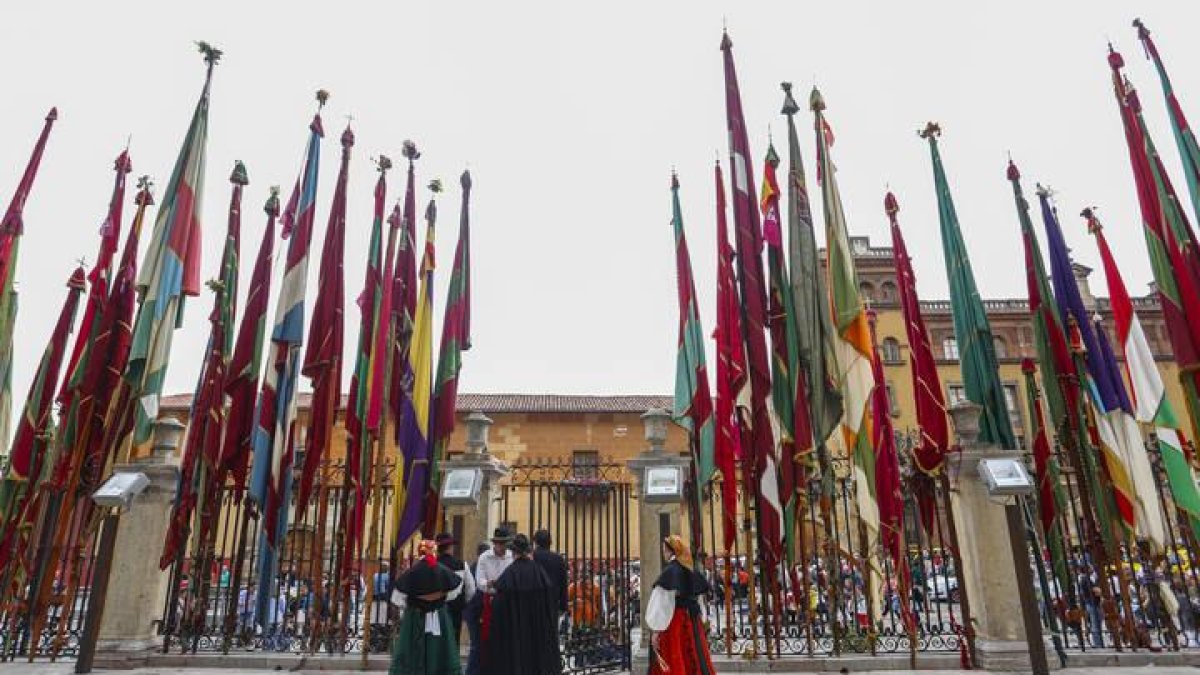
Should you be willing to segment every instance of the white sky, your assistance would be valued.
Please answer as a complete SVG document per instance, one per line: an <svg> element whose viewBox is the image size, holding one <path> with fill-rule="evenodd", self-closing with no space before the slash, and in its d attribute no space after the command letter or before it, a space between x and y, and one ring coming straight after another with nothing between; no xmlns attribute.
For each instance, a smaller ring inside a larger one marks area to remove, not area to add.
<svg viewBox="0 0 1200 675"><path fill-rule="evenodd" d="M887 3L553 2L281 3L209 1L167 10L159 3L32 2L9 5L0 26L0 59L6 64L0 120L0 199L9 199L49 106L61 110L27 213L19 276L22 291L14 388L19 406L65 293L64 283L77 257L93 258L111 183L111 163L131 133L134 177L145 172L165 184L202 81L204 67L191 41L205 39L226 51L214 82L205 204L205 279L215 275L233 160L245 161L250 177L243 222L243 293L263 223L260 206L273 183L289 188L297 172L316 88L330 90L314 252L320 250L337 164L337 137L351 113L358 141L352 166L347 253L347 347L356 345L358 296L370 223L373 154L386 153L398 162L401 140L412 137L423 151L418 178L440 177L453 189L441 199L437 330L458 217L457 176L465 165L473 172L474 348L466 356L461 390L582 393L668 392L672 388L677 320L668 184L671 167L678 168L706 330L711 330L714 289L712 163L727 152L719 44L723 19L732 33L758 180L769 124L785 143L779 81L792 80L803 99L815 80L825 93L851 231L887 243L882 197L889 183L901 201L901 216L925 299L946 297L928 150L914 132L931 118L943 125L942 151L982 294L1019 297L1025 292L1017 225L1004 170L1009 150L1021 166L1029 193L1037 180L1056 188L1067 234L1084 264L1095 264L1094 248L1075 214L1085 204L1098 204L1130 287L1141 293L1150 277L1121 130L1110 87L1105 44L1111 38L1123 52L1160 148L1180 188L1182 181L1156 78L1129 25L1136 13L1127 2ZM1149 2L1139 10L1164 54L1187 113L1200 122L1200 45L1194 38L1200 7L1182 2ZM193 300L175 344L166 392L191 391L198 371L211 298ZM803 114L804 153L812 173L811 116ZM394 171L390 194L400 196L402 172Z"/></svg>

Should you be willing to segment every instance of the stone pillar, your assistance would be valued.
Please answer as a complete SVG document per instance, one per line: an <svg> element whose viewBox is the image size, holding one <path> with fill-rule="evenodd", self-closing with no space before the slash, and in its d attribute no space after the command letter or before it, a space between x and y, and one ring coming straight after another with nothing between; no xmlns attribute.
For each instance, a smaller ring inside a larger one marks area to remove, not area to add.
<svg viewBox="0 0 1200 675"><path fill-rule="evenodd" d="M691 459L685 455L664 453L667 423L671 420L670 413L662 409L651 409L642 416L650 448L626 463L636 482L640 563L640 588L642 625L641 648L649 648L649 633L644 624L645 610L655 581L663 570L662 539L668 534L683 534L682 518L684 501L683 486L690 470ZM655 468L677 471L679 491L676 495L653 494L648 488L648 477Z"/></svg>
<svg viewBox="0 0 1200 675"><path fill-rule="evenodd" d="M107 598L99 630L95 663L98 668L130 668L145 664L147 655L159 647L158 623L163 617L169 574L159 570L159 561L169 522L179 474L177 458L172 456L177 448L184 425L172 418L163 418L156 423L154 447L151 455L114 467L114 473L145 473L150 483L120 518L107 588Z"/></svg>
<svg viewBox="0 0 1200 675"><path fill-rule="evenodd" d="M442 461L439 468L442 474L442 483L450 471L463 469L480 471L478 500L471 503L446 503L445 508L446 519L453 531L456 522L461 524L461 531L454 533L459 542L461 558L469 564L476 559L476 548L478 544L489 540L495 527L499 525L497 507L495 503L499 483L509 472L509 467L489 454L488 447L488 429L493 421L477 410L467 417L468 438L466 452L460 457Z"/></svg>
<svg viewBox="0 0 1200 675"><path fill-rule="evenodd" d="M961 449L961 455L948 459L947 466L952 487L951 497L963 570L962 575L975 629L978 666L986 670L1029 671L1030 665L1016 565L1029 565L1028 553L1015 560L1004 503L991 498L978 470L980 459L1019 458L1019 453L978 441L980 406L968 401L954 406L949 410Z"/></svg>

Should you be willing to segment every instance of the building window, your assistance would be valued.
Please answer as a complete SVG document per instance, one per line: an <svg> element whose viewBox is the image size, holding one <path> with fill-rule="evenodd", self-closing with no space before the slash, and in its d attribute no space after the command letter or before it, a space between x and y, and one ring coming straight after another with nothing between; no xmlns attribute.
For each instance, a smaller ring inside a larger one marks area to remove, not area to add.
<svg viewBox="0 0 1200 675"><path fill-rule="evenodd" d="M892 383L889 382L885 384L889 408L889 414L894 417L898 417L900 413L897 397Z"/></svg>
<svg viewBox="0 0 1200 675"><path fill-rule="evenodd" d="M1023 420L1019 406L1019 398L1016 384L1004 384L1003 386L1006 406L1011 424L1015 427L1023 427Z"/></svg>
<svg viewBox="0 0 1200 675"><path fill-rule="evenodd" d="M942 340L943 354L943 358L947 360L959 360L959 354L957 341L954 336L947 336Z"/></svg>
<svg viewBox="0 0 1200 675"><path fill-rule="evenodd" d="M882 360L886 363L899 363L901 360L901 355L900 344L895 338L887 337L882 342L880 346L881 356Z"/></svg>
<svg viewBox="0 0 1200 675"><path fill-rule="evenodd" d="M898 302L898 294L896 284L890 281L884 281L880 287L880 302L885 303L894 303Z"/></svg>
<svg viewBox="0 0 1200 675"><path fill-rule="evenodd" d="M860 295L863 301L870 303L875 301L875 288L870 282L864 281L860 283Z"/></svg>
<svg viewBox="0 0 1200 675"><path fill-rule="evenodd" d="M599 453L595 450L575 450L572 454L572 476L577 479L594 479L599 477Z"/></svg>
<svg viewBox="0 0 1200 675"><path fill-rule="evenodd" d="M952 407L961 403L967 400L964 387L962 384L949 384L947 387L947 393L946 402L948 407Z"/></svg>
<svg viewBox="0 0 1200 675"><path fill-rule="evenodd" d="M999 336L993 336L993 345L994 353L997 359L1004 359L1008 357L1007 348L1007 344L1004 338Z"/></svg>

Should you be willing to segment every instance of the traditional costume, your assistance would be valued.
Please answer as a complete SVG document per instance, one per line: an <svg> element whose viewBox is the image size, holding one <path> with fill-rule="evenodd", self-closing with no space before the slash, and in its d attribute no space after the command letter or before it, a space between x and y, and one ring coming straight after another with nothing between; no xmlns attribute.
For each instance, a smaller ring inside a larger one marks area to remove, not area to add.
<svg viewBox="0 0 1200 675"><path fill-rule="evenodd" d="M475 582L473 574L462 561L454 557L450 549L456 542L453 537L445 533L437 535L435 539L438 551L438 562L448 568L463 580L462 592L455 599L447 601L447 607L451 622L454 636L456 641L461 640L461 632L463 621L463 610L475 594Z"/></svg>
<svg viewBox="0 0 1200 675"><path fill-rule="evenodd" d="M475 565L476 596L467 606L464 614L471 636L471 642L466 675L482 675L485 671L490 675L491 671L483 668L486 644L489 639L494 591L494 584L513 561L512 552L506 548L513 540L511 532L502 526L496 529L491 540L493 547L480 553ZM498 546L504 553L498 555L495 551Z"/></svg>
<svg viewBox="0 0 1200 675"><path fill-rule="evenodd" d="M664 542L673 555L656 582L646 610L646 625L652 632L649 675L671 674L712 675L716 673L711 661L699 599L708 593L709 585L706 579L694 569L690 552L680 537L671 534Z"/></svg>
<svg viewBox="0 0 1200 675"><path fill-rule="evenodd" d="M531 547L527 537L518 534L512 545L517 557L494 584L495 594L491 616L490 634L485 646L485 671L490 675L561 675L562 663L559 649L557 623L559 594L554 584L544 570L529 557Z"/></svg>
<svg viewBox="0 0 1200 675"><path fill-rule="evenodd" d="M421 558L395 580L391 601L404 609L393 646L390 675L462 675L457 642L446 607L447 600L453 600L462 589L462 579L452 571L439 563L435 557L436 544L429 540L421 542L419 549Z"/></svg>

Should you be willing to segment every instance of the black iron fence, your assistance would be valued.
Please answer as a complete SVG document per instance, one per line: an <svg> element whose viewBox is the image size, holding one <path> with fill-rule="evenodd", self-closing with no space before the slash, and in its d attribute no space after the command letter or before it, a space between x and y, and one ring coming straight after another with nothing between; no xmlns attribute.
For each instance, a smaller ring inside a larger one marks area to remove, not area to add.
<svg viewBox="0 0 1200 675"><path fill-rule="evenodd" d="M631 514L635 506L631 484L624 467L607 460L582 467L566 461L543 460L518 463L500 489L500 520L513 530L531 535L538 530L548 530L556 548L567 561L569 578L559 631L565 673L588 674L629 670L632 662L632 630L637 620L640 568L631 548Z"/></svg>
<svg viewBox="0 0 1200 675"><path fill-rule="evenodd" d="M1162 547L1133 536L1114 519L1102 523L1096 503L1114 490L1102 465L1085 478L1081 458L1062 447L1055 448L1054 455L1061 468L1060 489L1065 500L1050 532L1039 519L1037 499L1027 500L1025 518L1043 628L1061 652L1096 650L1178 650L1200 646L1200 552L1188 514L1176 506L1157 443L1151 442L1146 447L1154 471L1158 504L1163 514L1166 539Z"/></svg>
<svg viewBox="0 0 1200 675"><path fill-rule="evenodd" d="M186 652L247 650L341 654L361 651L369 641L371 651L385 651L394 614L389 604L391 565L406 566L415 551L392 552L389 540L395 464L391 459L378 465L368 499L362 545L345 561L343 517L351 503L344 462L326 461L318 472L308 506L297 514L293 489L288 530L280 546L276 574L268 582L265 607L259 607L263 540L262 523L242 488L222 490L208 546L188 545L187 552L170 570L169 590L160 628L164 651L178 650Z"/></svg>
<svg viewBox="0 0 1200 675"><path fill-rule="evenodd" d="M704 541L700 549L712 590L706 610L712 653L748 657L824 656L848 654L939 652L957 653L967 663L971 662L965 592L960 586L944 482L932 482L937 507L924 519L918 518L915 502L906 514L906 560L899 566L877 541L868 543L860 526L856 504L855 485L844 459L831 459L829 477L811 476L796 506L796 554L776 571L774 580L764 573L755 538L737 532L732 548L725 552L719 481L712 484L702 500ZM739 529L755 526L754 499L747 500L739 483ZM901 566L910 571L901 582Z"/></svg>
<svg viewBox="0 0 1200 675"><path fill-rule="evenodd" d="M15 562L0 573L3 578L3 603L0 607L0 661L73 659L77 654L93 595L99 521L92 518L92 509L84 509L71 524L65 544L55 549L52 545L54 523L38 522L28 533L29 545L20 564ZM42 585L41 574L53 573L49 595L39 602L36 589ZM35 561L52 559L55 564L40 568Z"/></svg>

